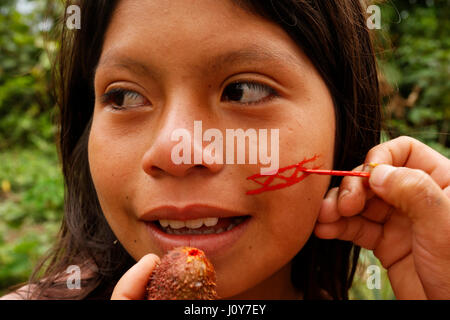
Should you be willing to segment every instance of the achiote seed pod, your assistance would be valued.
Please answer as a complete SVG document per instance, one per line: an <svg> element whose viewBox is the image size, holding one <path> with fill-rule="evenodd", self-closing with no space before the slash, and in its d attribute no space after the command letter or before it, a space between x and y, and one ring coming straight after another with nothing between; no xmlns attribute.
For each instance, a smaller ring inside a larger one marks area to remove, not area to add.
<svg viewBox="0 0 450 320"><path fill-rule="evenodd" d="M172 250L162 257L160 263L156 266L151 275L147 287L147 300L213 300L218 298L216 291L215 272L213 265L206 257L203 251L199 249L190 247L180 247Z"/></svg>

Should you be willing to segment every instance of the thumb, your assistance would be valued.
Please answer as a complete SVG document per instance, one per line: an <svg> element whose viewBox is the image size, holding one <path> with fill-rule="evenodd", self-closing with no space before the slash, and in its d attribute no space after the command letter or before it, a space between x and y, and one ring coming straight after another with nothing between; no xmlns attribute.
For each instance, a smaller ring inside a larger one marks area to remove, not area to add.
<svg viewBox="0 0 450 320"><path fill-rule="evenodd" d="M412 220L413 224L419 223L423 226L429 226L431 231L440 225L450 227L450 200L436 182L427 174L421 170L402 167L395 167L388 165L379 165L373 169L369 180L369 184L372 190L383 200L397 209Z"/></svg>
<svg viewBox="0 0 450 320"><path fill-rule="evenodd" d="M155 267L160 261L159 257L154 254L148 254L143 257L132 267L126 272L118 282L115 287L111 296L111 300L141 300L145 298L145 294L146 286L148 282L150 275Z"/></svg>

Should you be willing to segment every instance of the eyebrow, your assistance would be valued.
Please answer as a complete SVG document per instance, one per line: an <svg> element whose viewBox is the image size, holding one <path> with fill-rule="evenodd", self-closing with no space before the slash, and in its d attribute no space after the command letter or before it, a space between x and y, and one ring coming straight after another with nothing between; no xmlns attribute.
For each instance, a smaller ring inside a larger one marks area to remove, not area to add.
<svg viewBox="0 0 450 320"><path fill-rule="evenodd" d="M263 47L259 45L254 45L237 50L230 51L211 57L202 63L206 66L198 67L209 72L214 72L227 65L243 65L255 63L268 63L279 66L303 67L300 61L291 54L282 50L273 48ZM112 49L112 52L107 52L99 62L95 70L95 74L100 67L112 66L122 68L145 75L149 75L155 79L161 79L161 74L155 68L151 68L148 63L122 54L123 50Z"/></svg>
<svg viewBox="0 0 450 320"><path fill-rule="evenodd" d="M298 67L300 64L291 54L281 50L273 48L263 47L257 45L253 45L253 46L240 49L236 51L232 51L224 53L212 58L206 62L207 67L212 70L223 67L225 65L230 64L246 64L254 62L270 63L285 64L292 64Z"/></svg>

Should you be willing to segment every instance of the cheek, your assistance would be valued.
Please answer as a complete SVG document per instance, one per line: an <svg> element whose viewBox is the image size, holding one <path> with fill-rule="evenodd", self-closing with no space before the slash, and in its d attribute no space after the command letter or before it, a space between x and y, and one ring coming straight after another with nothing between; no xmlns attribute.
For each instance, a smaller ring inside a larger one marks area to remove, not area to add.
<svg viewBox="0 0 450 320"><path fill-rule="evenodd" d="M106 220L117 238L130 254L137 259L142 256L142 252L137 249L135 243L139 236L141 228L133 215L132 200L135 194L135 190L139 187L139 181L136 174L140 161L138 161L136 152L137 146L129 141L125 141L127 135L118 135L111 131L107 123L100 118L92 124L88 145L88 155L90 171L100 205ZM135 235L130 238L130 234Z"/></svg>
<svg viewBox="0 0 450 320"><path fill-rule="evenodd" d="M308 175L304 180L278 191L268 191L265 197L267 211L267 232L271 234L276 246L280 248L289 248L291 255L299 251L312 233L324 196L328 188L331 178L328 176ZM280 167L292 165L306 159L312 158L317 155L318 159L306 166L319 166L324 169L329 169L333 167L334 149L335 125L333 104L329 101L318 105L317 109L302 110L295 114L280 133ZM279 174L287 178L292 176L300 177L302 173L293 174L295 169ZM280 183L286 181L279 179Z"/></svg>
<svg viewBox="0 0 450 320"><path fill-rule="evenodd" d="M287 190L270 201L270 212L274 212L268 218L269 233L272 233L272 239L276 239L279 247L286 247L295 248L294 251L299 251L312 232L319 212L323 197L325 191L329 182L329 178L316 179L307 181L311 176L304 180L304 185L298 185Z"/></svg>
<svg viewBox="0 0 450 320"><path fill-rule="evenodd" d="M288 165L297 163L307 158L311 158L317 154L320 158L311 164L316 166L319 165L325 168L329 168L332 164L334 152L335 134L335 125L334 112L333 108L329 107L323 112L311 112L308 110L298 112L297 119L288 123L280 134L280 160Z"/></svg>
<svg viewBox="0 0 450 320"><path fill-rule="evenodd" d="M115 179L115 174L119 165L117 160L112 157L106 151L112 147L107 143L105 138L94 122L91 129L88 146L88 153L89 165L93 182L97 191L97 193L100 199L105 198L102 196L105 192L107 194L113 191L115 188L111 188Z"/></svg>
<svg viewBox="0 0 450 320"><path fill-rule="evenodd" d="M133 181L134 168L133 163L136 163L133 152L130 152L129 144L121 141L117 136L112 137L104 127L100 121L93 121L88 144L88 153L89 165L93 182L101 205L104 212L105 216L127 198L130 196L130 188L129 181Z"/></svg>

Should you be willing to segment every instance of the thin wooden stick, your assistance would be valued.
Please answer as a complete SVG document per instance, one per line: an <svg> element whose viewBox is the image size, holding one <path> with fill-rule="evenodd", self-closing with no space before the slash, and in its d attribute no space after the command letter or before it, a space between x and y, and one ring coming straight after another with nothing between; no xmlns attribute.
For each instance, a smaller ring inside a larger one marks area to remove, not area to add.
<svg viewBox="0 0 450 320"><path fill-rule="evenodd" d="M349 176L366 177L370 177L370 171L349 171L333 170L311 169L306 168L302 167L300 167L296 170L300 171L313 174L325 175L342 176ZM373 168L379 164L375 163L369 163L368 165L372 168Z"/></svg>
<svg viewBox="0 0 450 320"><path fill-rule="evenodd" d="M344 176L349 176L366 177L370 177L370 172L354 171L349 171L329 170L310 169L304 168L299 168L298 171L301 171L306 173L323 175Z"/></svg>

